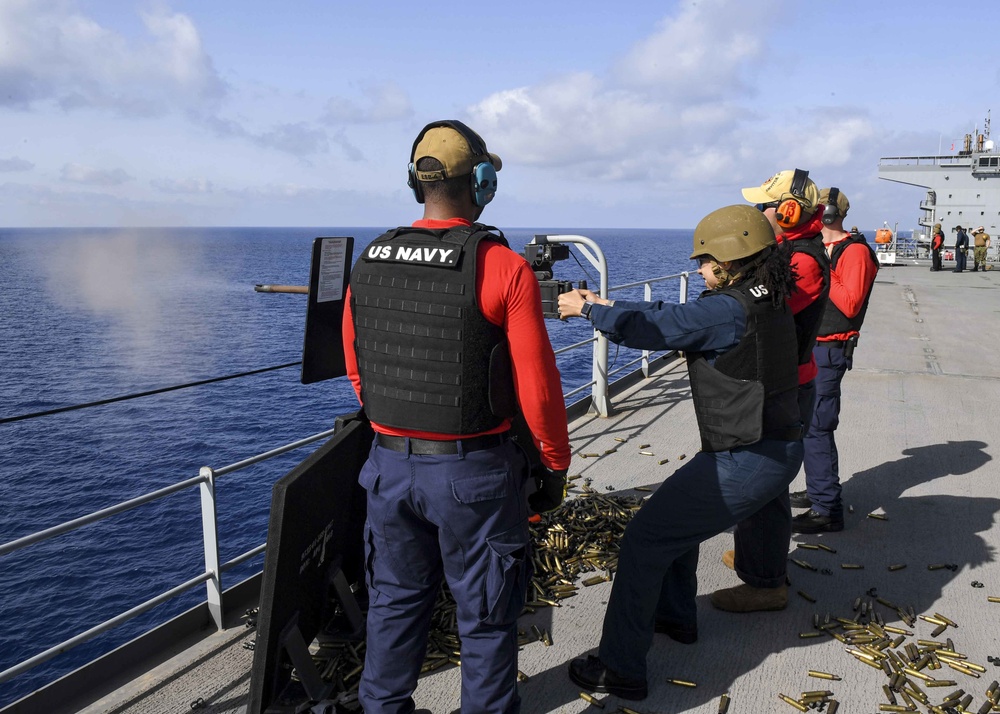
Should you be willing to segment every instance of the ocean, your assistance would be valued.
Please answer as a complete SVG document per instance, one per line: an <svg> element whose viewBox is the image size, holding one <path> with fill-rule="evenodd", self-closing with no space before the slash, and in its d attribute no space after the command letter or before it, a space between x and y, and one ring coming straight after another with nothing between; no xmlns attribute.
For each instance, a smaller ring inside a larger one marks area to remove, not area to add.
<svg viewBox="0 0 1000 714"><path fill-rule="evenodd" d="M0 229L0 545L195 476L203 465L218 468L332 427L336 416L358 409L346 377L303 386L297 366L100 406L4 423L4 419L300 361L307 301L305 295L256 293L254 284L307 285L312 241L317 236L354 236L356 255L382 228ZM200 574L204 570L199 490L194 488L0 558L0 672ZM519 252L535 233L583 234L597 241L609 259L611 286L690 270L691 230L523 229L504 231L513 249ZM217 480L220 556L224 562L265 542L272 484L311 452L309 446ZM205 599L204 585L0 685L2 707ZM590 380L590 350L578 350L559 357L564 392ZM590 336L585 321L547 321L554 346L565 346ZM555 278L600 286L596 269L571 259L555 263ZM225 588L262 569L262 555L223 575ZM678 281L668 281L654 291L656 299L677 300ZM620 367L639 353L611 346L611 360ZM641 300L641 288L611 295ZM696 275L688 292L693 299L703 287Z"/></svg>

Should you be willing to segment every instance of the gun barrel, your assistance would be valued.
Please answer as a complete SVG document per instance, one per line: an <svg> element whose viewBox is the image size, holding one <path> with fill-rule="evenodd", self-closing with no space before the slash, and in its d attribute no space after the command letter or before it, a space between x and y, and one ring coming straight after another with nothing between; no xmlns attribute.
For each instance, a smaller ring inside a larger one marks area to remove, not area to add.
<svg viewBox="0 0 1000 714"><path fill-rule="evenodd" d="M278 285L256 284L254 288L256 292L275 293L283 293L308 294L308 286L284 285Z"/></svg>

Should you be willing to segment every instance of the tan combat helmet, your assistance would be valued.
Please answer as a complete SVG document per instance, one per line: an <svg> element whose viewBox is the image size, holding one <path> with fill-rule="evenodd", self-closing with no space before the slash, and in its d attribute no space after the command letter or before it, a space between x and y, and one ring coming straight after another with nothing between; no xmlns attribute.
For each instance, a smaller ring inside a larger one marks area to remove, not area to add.
<svg viewBox="0 0 1000 714"><path fill-rule="evenodd" d="M717 209L703 218L696 227L693 238L693 250L691 259L708 255L718 262L727 262L750 257L769 247L777 245L772 226L762 212L752 206L741 204Z"/></svg>

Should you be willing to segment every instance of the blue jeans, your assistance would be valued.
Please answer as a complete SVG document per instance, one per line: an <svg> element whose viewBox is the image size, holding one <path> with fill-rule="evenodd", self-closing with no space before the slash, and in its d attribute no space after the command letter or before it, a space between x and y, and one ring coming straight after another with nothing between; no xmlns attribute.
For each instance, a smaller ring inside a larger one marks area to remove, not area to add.
<svg viewBox="0 0 1000 714"><path fill-rule="evenodd" d="M639 678L646 677L646 656L652 641L656 618L683 624L696 623L697 562L699 544L739 523L736 536L738 550L742 539L774 543L776 539L760 541L760 534L774 533L788 517L787 488L801 466L802 442L767 440L745 447L723 452L701 452L667 479L636 514L623 535L617 571L605 618L599 656L608 667L625 676ZM788 538L781 548L746 547L743 553L749 572L761 574L749 584L772 588L784 583ZM778 513L770 504L784 502L785 513Z"/></svg>
<svg viewBox="0 0 1000 714"><path fill-rule="evenodd" d="M843 513L839 475L839 456L834 434L839 424L839 416L841 405L841 383L851 364L842 347L828 347L819 342L813 350L819 371L816 378L817 398L809 430L804 440L804 463L808 495L812 503L812 509L818 513L842 519Z"/></svg>
<svg viewBox="0 0 1000 714"><path fill-rule="evenodd" d="M367 491L366 570L369 592L366 660L358 695L366 714L410 714L415 709L412 697L425 656L431 615L444 576L456 600L462 664L462 712L513 714L521 709L517 688L517 618L522 610L532 571L525 485L528 472L521 452L511 441L493 448L454 455L416 455L397 452L378 445L377 440L358 479Z"/></svg>

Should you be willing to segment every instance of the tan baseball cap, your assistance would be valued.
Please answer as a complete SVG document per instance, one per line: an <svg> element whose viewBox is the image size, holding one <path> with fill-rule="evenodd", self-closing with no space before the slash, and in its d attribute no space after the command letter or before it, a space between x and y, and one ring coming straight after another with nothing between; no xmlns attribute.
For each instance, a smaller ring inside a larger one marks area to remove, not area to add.
<svg viewBox="0 0 1000 714"><path fill-rule="evenodd" d="M492 164L497 172L502 168L502 161L498 155L485 151L486 145L479 135L470 129L470 133L479 140L480 147L471 146L469 141L457 130L449 126L435 126L425 131L414 148L412 158L417 178L424 182L440 181L458 176L465 176L471 174L475 166L485 161ZM420 160L426 157L434 157L445 167L443 171L424 171L416 170Z"/></svg>
<svg viewBox="0 0 1000 714"><path fill-rule="evenodd" d="M806 214L814 212L819 202L819 192L814 182L807 178L801 196L794 196L791 191L795 170L785 170L775 174L758 187L742 188L742 194L747 201L756 204L775 202L795 198L800 204Z"/></svg>
<svg viewBox="0 0 1000 714"><path fill-rule="evenodd" d="M838 195L836 203L841 217L846 216L850 207L849 201L844 193L838 189ZM822 189L819 194L819 205L825 205L829 203L830 189Z"/></svg>

